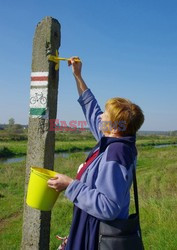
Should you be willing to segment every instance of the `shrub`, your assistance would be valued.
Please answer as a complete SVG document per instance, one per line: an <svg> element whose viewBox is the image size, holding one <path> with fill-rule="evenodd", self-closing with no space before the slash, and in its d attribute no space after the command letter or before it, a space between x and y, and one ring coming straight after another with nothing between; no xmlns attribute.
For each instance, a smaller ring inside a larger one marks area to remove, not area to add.
<svg viewBox="0 0 177 250"><path fill-rule="evenodd" d="M12 156L15 154L13 152L6 147L2 146L1 148L0 146L0 157L7 157Z"/></svg>

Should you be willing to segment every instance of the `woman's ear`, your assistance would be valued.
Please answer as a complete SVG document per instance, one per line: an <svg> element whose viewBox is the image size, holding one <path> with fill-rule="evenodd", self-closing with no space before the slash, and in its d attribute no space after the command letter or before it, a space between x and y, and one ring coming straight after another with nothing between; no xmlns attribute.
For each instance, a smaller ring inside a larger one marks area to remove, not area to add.
<svg viewBox="0 0 177 250"><path fill-rule="evenodd" d="M119 130L116 128L117 129L113 128L112 127L111 134L115 136L119 136Z"/></svg>

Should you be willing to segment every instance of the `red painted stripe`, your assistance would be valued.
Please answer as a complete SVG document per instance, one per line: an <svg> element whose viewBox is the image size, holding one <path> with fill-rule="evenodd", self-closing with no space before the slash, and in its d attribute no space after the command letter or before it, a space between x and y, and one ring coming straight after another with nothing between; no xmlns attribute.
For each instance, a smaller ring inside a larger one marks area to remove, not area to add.
<svg viewBox="0 0 177 250"><path fill-rule="evenodd" d="M36 77L31 77L31 81L48 81L48 76L34 76Z"/></svg>

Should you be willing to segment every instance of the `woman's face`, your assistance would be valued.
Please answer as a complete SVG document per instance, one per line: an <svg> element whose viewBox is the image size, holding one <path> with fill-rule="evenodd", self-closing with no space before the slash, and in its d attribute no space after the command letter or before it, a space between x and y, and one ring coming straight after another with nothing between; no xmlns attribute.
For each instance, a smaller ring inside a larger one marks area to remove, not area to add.
<svg viewBox="0 0 177 250"><path fill-rule="evenodd" d="M100 115L101 121L99 128L105 136L111 133L112 129L110 116L107 110L106 110Z"/></svg>

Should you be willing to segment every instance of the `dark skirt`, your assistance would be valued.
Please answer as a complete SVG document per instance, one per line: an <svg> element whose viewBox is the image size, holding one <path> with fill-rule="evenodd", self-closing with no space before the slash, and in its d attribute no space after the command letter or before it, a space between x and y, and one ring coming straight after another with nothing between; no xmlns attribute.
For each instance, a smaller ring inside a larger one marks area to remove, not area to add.
<svg viewBox="0 0 177 250"><path fill-rule="evenodd" d="M96 250L98 249L98 245L99 225L99 220L96 218L92 216L75 206L74 205L73 218L69 236L67 243L65 247L65 250Z"/></svg>

